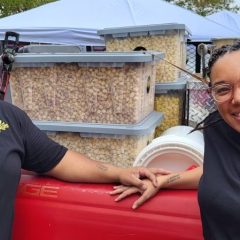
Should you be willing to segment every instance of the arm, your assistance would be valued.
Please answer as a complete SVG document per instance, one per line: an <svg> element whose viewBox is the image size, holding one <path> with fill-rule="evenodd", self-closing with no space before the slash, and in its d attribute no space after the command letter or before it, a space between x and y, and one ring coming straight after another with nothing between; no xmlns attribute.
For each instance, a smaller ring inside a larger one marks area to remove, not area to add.
<svg viewBox="0 0 240 240"><path fill-rule="evenodd" d="M76 182L106 183L115 182L119 182L125 185L132 185L142 189L145 187L143 181L139 179L142 177L147 177L155 185L157 185L156 176L154 175L158 173L162 174L166 174L170 173L161 169L134 168L120 168L107 164L97 161L92 160L85 156L76 152L68 150L60 162L52 169L45 174L65 181Z"/></svg>
<svg viewBox="0 0 240 240"><path fill-rule="evenodd" d="M161 189L197 189L198 187L199 181L203 171L203 167L198 167L196 168L191 170L178 173L174 173L167 175L158 176L157 179L158 183L157 187L154 187L152 183L147 180L143 180L146 187L146 189L142 190L136 187L121 186L117 186L113 188L115 189L109 194L114 195L119 194L119 195L115 200L115 201L119 201L134 193L140 192L142 194L133 204L132 208L135 209L142 205L143 203L152 197L157 194L157 192Z"/></svg>
<svg viewBox="0 0 240 240"><path fill-rule="evenodd" d="M162 176L162 184L160 184L159 189L161 188L174 189L197 189L198 187L199 182L200 178L202 175L203 171L203 167L202 166L191 170L178 173L174 173L167 176ZM158 178L161 178L161 176L158 176Z"/></svg>
<svg viewBox="0 0 240 240"><path fill-rule="evenodd" d="M46 134L45 134L36 127L25 113L18 109L20 122L19 127L22 135L24 146L24 157L22 160L22 168L30 171L34 171L39 173L48 175L63 180L73 182L95 182L99 183L116 182L120 182L125 185L137 186L141 189L144 189L144 184L140 178L147 178L151 180L156 187L157 183L155 174L157 173L166 174L170 172L159 169L135 168L118 168L98 161L94 161L79 153L69 150L48 138Z"/></svg>

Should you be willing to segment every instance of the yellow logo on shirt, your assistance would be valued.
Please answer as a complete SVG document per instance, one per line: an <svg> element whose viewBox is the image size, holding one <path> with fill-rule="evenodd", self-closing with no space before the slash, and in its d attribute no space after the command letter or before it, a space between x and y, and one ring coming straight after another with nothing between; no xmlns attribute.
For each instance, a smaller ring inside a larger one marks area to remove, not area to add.
<svg viewBox="0 0 240 240"><path fill-rule="evenodd" d="M1 120L0 121L0 132L3 131L4 131L9 128L9 125Z"/></svg>

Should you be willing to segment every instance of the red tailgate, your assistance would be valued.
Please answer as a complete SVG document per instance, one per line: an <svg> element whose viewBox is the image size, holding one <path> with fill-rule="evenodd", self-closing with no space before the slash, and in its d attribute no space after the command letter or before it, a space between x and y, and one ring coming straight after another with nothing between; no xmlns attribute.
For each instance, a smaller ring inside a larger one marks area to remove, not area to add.
<svg viewBox="0 0 240 240"><path fill-rule="evenodd" d="M196 191L188 190L164 190L140 208L136 210L131 210L131 205L137 196L133 196L118 203L114 203L114 198L108 194L112 189L112 185L102 184L80 184L68 183L45 177L40 177L28 175L22 175L16 202L16 210L13 236L13 240L75 240L79 239L88 240L142 240L151 239L174 240L188 240L186 239L198 240L202 239L202 231Z"/></svg>

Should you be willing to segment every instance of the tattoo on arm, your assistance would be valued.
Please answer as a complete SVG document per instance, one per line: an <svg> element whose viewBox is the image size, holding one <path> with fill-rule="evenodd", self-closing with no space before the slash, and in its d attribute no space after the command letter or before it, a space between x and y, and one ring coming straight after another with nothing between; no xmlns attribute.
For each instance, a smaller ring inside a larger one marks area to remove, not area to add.
<svg viewBox="0 0 240 240"><path fill-rule="evenodd" d="M108 169L109 168L105 165L101 163L99 163L98 165L97 163L97 168L98 168L103 171L107 171Z"/></svg>
<svg viewBox="0 0 240 240"><path fill-rule="evenodd" d="M173 176L172 176L168 178L167 183L168 184L172 183L180 179L180 175L178 174Z"/></svg>

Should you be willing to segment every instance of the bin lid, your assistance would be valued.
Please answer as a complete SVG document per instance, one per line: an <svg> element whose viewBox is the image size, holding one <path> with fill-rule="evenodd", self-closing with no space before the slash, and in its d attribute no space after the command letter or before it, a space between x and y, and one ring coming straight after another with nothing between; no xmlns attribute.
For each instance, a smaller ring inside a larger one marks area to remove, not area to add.
<svg viewBox="0 0 240 240"><path fill-rule="evenodd" d="M231 40L235 41L240 40L240 36L239 38L237 37L218 37L214 38L211 38L211 41L227 40Z"/></svg>
<svg viewBox="0 0 240 240"><path fill-rule="evenodd" d="M186 85L187 81L186 78L181 78L177 79L177 81L173 82L160 83L156 83L155 86L155 93L158 94L162 94L160 93L165 92L169 90L182 90L186 89Z"/></svg>
<svg viewBox="0 0 240 240"><path fill-rule="evenodd" d="M177 30L184 30L185 34L190 35L191 33L189 29L184 25L186 24L171 23L167 23L165 24L158 24L144 25L125 27L109 28L105 28L101 30L100 30L96 33L101 36L110 35L114 37L124 37L133 36L140 35L138 36L151 35L160 35L164 34L168 31Z"/></svg>
<svg viewBox="0 0 240 240"><path fill-rule="evenodd" d="M71 122L53 121L32 121L40 130L58 132L67 132L90 133L112 134L125 135L143 135L147 134L151 132L162 122L163 118L163 113L154 111L145 118L140 122L136 124L108 124L86 123Z"/></svg>
<svg viewBox="0 0 240 240"><path fill-rule="evenodd" d="M164 58L164 53L153 51L139 52L134 51L130 52L113 52L81 53L72 54L66 53L57 53L53 54L45 53L20 53L16 55L15 59L14 66L18 66L18 64L45 63L126 63L147 62L158 61Z"/></svg>
<svg viewBox="0 0 240 240"><path fill-rule="evenodd" d="M76 53L85 52L83 47L82 46L72 45L58 45L48 44L40 45L32 44L30 45L24 46L20 48L19 47L18 53Z"/></svg>

